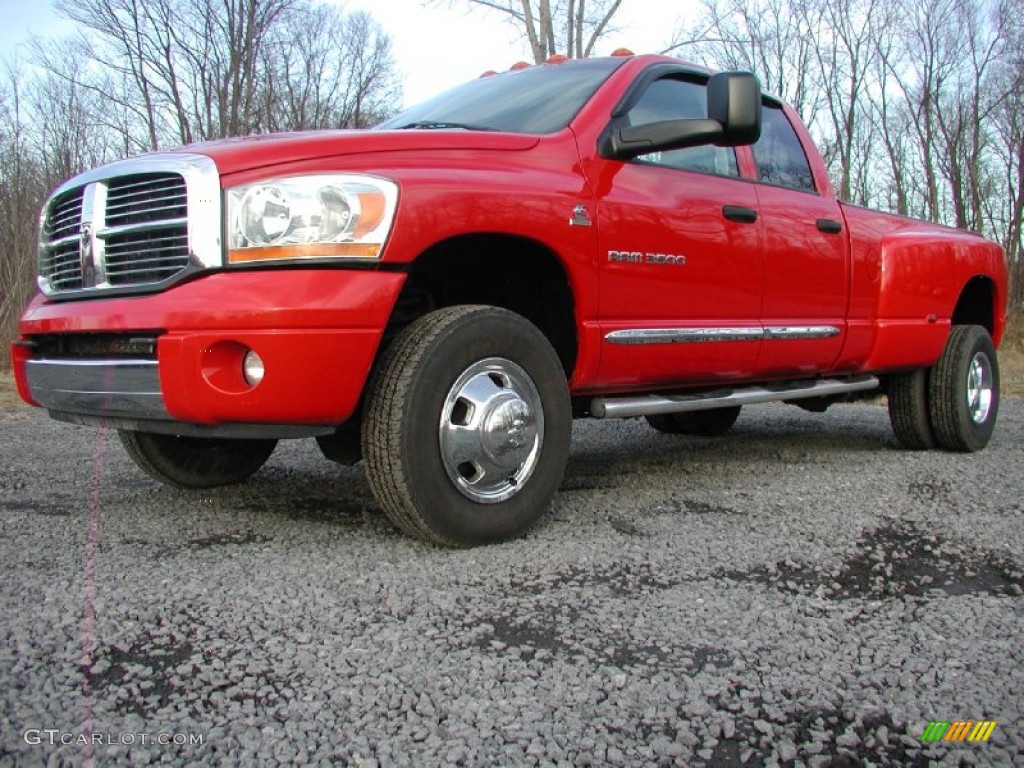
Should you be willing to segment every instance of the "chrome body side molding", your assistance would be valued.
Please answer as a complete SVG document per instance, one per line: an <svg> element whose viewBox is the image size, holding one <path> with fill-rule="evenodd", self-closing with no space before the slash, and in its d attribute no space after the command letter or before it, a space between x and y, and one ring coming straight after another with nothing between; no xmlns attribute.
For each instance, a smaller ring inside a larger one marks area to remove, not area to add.
<svg viewBox="0 0 1024 768"><path fill-rule="evenodd" d="M674 343L698 343L758 340L764 338L764 330L759 327L725 327L723 328L693 328L633 329L616 331L606 334L605 339L610 343L622 345L667 344Z"/></svg>
<svg viewBox="0 0 1024 768"><path fill-rule="evenodd" d="M840 334L840 328L833 326L787 326L783 327L765 327L765 338L770 339L822 339L835 337Z"/></svg>
<svg viewBox="0 0 1024 768"><path fill-rule="evenodd" d="M811 326L739 327L633 329L614 331L605 335L605 340L612 344L629 345L724 342L762 340L824 339L836 336L841 332L837 326Z"/></svg>

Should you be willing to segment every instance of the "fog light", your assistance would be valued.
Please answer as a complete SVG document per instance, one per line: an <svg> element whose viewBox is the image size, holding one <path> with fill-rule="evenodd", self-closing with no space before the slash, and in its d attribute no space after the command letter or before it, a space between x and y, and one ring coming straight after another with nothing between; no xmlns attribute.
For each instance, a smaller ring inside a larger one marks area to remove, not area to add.
<svg viewBox="0 0 1024 768"><path fill-rule="evenodd" d="M260 356L255 351L251 350L246 353L243 362L243 374L246 381L250 386L254 387L260 383L264 377L265 373L264 364Z"/></svg>

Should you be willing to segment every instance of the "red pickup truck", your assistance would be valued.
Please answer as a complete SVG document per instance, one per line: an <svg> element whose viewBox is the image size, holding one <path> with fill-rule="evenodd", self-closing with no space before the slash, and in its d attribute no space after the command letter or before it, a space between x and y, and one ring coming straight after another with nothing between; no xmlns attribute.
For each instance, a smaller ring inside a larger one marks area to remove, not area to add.
<svg viewBox="0 0 1024 768"><path fill-rule="evenodd" d="M823 163L798 116L745 73L710 74L672 58L644 55L555 62L482 77L415 107L370 131L337 131L253 137L196 145L113 163L73 178L55 191L42 212L38 294L25 313L12 348L20 396L66 422L116 428L129 455L146 473L173 486L206 487L242 481L261 467L281 438L314 437L333 461L364 461L371 487L388 517L403 531L438 544L466 546L515 537L537 519L558 489L567 459L573 417L642 417L662 432L718 436L732 425L743 404L787 400L818 411L837 401L886 393L896 438L909 449L981 450L993 432L999 401L997 347L1005 326L1006 268L1002 250L976 235L838 203Z"/></svg>

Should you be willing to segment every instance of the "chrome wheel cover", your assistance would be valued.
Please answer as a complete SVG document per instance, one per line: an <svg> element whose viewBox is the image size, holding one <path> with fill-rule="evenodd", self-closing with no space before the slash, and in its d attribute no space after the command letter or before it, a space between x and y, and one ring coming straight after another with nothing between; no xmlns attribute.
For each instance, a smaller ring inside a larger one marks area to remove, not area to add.
<svg viewBox="0 0 1024 768"><path fill-rule="evenodd" d="M513 497L523 488L537 466L543 442L544 416L540 394L532 380L522 367L504 358L492 357L473 363L461 373L449 390L442 409L439 427L439 443L442 462L449 479L462 494L474 502L490 504L501 502Z"/></svg>
<svg viewBox="0 0 1024 768"><path fill-rule="evenodd" d="M966 395L969 413L973 422L977 425L985 423L991 411L993 396L993 370L991 360L985 352L977 352L971 361L968 369Z"/></svg>

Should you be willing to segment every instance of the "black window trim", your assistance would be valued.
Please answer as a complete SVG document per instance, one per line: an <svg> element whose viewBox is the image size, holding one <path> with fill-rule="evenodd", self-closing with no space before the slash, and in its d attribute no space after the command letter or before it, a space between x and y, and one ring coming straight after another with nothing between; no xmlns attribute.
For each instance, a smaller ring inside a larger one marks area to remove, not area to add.
<svg viewBox="0 0 1024 768"><path fill-rule="evenodd" d="M664 62L654 64L643 70L633 81L620 98L610 115L610 121L614 122L626 116L653 82L668 76L687 77L706 83L710 78L710 72L691 67L682 66L678 64Z"/></svg>

